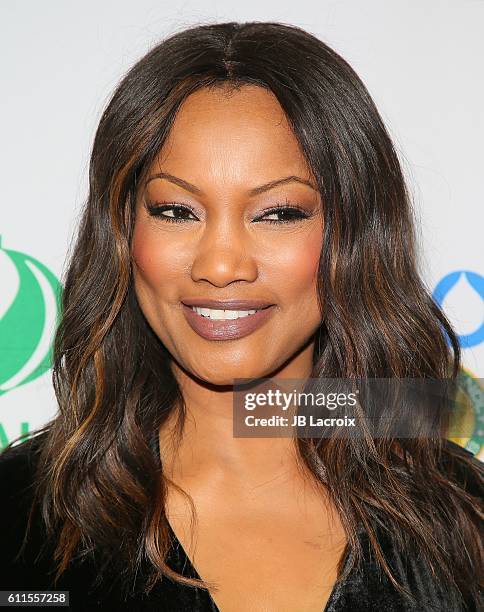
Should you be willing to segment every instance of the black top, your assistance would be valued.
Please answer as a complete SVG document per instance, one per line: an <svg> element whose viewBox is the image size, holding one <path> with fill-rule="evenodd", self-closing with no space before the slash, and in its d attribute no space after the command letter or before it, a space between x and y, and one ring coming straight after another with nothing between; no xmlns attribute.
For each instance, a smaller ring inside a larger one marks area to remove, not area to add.
<svg viewBox="0 0 484 612"><path fill-rule="evenodd" d="M54 588L48 581L55 565L50 557L36 558L43 542L43 529L38 514L22 558L14 560L23 540L32 496L33 454L44 434L25 441L0 455L0 484L2 493L1 512L2 532L0 554L0 590L21 590L25 591L60 590L69 591L70 609L87 611L92 609L173 612L220 612L207 590L183 585L166 578L157 584L147 597L139 590L125 602L119 580L113 577L108 586L104 585L101 590L92 586L97 575L96 569L91 562L73 562ZM375 526L380 545L391 568L398 581L410 590L418 603L413 606L397 592L383 571L379 571L371 552L366 531L360 527L359 534L364 549L364 562L352 570L346 581L335 586L325 607L321 612L367 612L384 610L388 612L449 612L476 611L484 609L477 603L470 608L461 608L452 592L435 581L428 567L415 551L402 555L380 526ZM186 576L200 578L172 530L173 543L167 561L171 568ZM459 461L463 486L476 496L482 497L482 491L470 476L469 471ZM484 465L468 451L451 442L447 443L472 459L482 469ZM345 567L351 561L348 546L345 551Z"/></svg>

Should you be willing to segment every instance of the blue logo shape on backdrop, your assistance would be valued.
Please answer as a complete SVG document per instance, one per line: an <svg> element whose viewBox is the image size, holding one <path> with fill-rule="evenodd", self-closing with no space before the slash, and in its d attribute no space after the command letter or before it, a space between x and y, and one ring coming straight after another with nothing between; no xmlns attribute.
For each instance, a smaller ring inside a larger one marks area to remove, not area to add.
<svg viewBox="0 0 484 612"><path fill-rule="evenodd" d="M450 273L442 278L435 288L432 296L441 308L444 300L447 295L457 283L463 274L469 284L481 298L484 302L484 277L477 273L470 271L461 270ZM458 335L457 337L462 348L469 348L477 345L484 341L484 319L480 326L474 332L464 335Z"/></svg>

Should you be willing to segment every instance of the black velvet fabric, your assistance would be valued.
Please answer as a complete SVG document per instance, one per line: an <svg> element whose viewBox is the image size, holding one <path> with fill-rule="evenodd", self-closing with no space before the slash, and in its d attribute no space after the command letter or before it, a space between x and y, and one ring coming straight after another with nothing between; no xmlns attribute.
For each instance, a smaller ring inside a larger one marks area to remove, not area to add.
<svg viewBox="0 0 484 612"><path fill-rule="evenodd" d="M379 572L375 560L372 556L366 531L360 527L359 534L365 553L364 562L354 569L344 582L336 585L325 607L321 606L321 612L361 611L410 612L477 612L483 610L482 602L470 602L467 606L459 605L456 594L434 580L426 565L415 550L401 554L382 527L377 525L377 534L385 556L398 580L408 588L414 597L413 603L399 594L383 572ZM19 559L14 559L23 541L31 498L35 450L42 439L41 435L30 439L0 455L1 517L2 532L0 559L0 590L54 590L51 581L54 565L51 555L37 556L44 540L40 518L35 514L35 522L24 553ZM137 577L135 594L125 599L125 582L122 577L113 575L99 587L94 584L100 569L91 561L74 561L54 589L70 591L70 610L88 611L93 609L142 611L151 610L162 612L220 612L207 590L185 586L165 578L157 584L148 596L142 595L140 586L143 572ZM173 543L167 562L171 567L186 576L199 577L172 530ZM470 478L467 470L458 462L459 476L467 489L482 497L482 490L477 490L478 485ZM451 442L447 442L464 454L473 455ZM345 567L350 561L350 552L348 547L345 553ZM482 468L483 464L473 457L474 462ZM293 612L305 612L301 609Z"/></svg>

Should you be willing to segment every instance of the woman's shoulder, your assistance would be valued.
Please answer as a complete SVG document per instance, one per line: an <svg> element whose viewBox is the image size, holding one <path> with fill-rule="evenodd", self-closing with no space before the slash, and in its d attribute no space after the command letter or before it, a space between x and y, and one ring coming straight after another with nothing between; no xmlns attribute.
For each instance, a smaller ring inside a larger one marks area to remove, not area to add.
<svg viewBox="0 0 484 612"><path fill-rule="evenodd" d="M457 591L441 582L440 578L436 578L430 566L421 554L414 541L407 543L404 548L389 528L387 517L376 524L377 539L384 556L397 580L414 596L417 603L413 607L398 596L387 578L380 570L372 551L368 552L365 558L364 576L366 587L359 589L360 595L366 593L369 598L365 606L360 600L361 610L367 610L388 607L390 601L399 601L405 610L424 610L439 612L443 610L480 610L478 603L467 608L462 607ZM449 440L444 440L438 464L440 472L446 475L449 481L448 498L450 503L453 492L457 494L451 483L479 500L483 500L484 464L468 450ZM368 544L367 534L363 534L363 543ZM426 501L433 504L430 496ZM429 497L432 490L429 486ZM476 532L476 538L481 536Z"/></svg>
<svg viewBox="0 0 484 612"><path fill-rule="evenodd" d="M47 437L47 433L42 433L9 447L0 454L0 481L3 494L0 515L3 524L9 527L2 536L2 546L0 552L0 590L36 591L51 590L69 591L69 607L75 610L83 610L100 607L99 593L91 591L99 568L87 562L73 562L63 575L57 585L52 584L55 568L53 543L49 541L38 504L34 506L31 527L27 529L35 495L37 459ZM107 609L110 602L107 595ZM113 603L118 604L115 597ZM120 610L125 608L119 604Z"/></svg>
<svg viewBox="0 0 484 612"><path fill-rule="evenodd" d="M0 482L2 490L2 503L0 507L0 516L3 525L8 525L2 536L2 547L0 555L0 578L2 590L24 587L33 588L43 588L48 569L44 562L35 558L45 540L40 523L34 519L32 529L26 538L26 531L35 491L35 470L37 454L46 435L39 434L7 448L0 453Z"/></svg>
<svg viewBox="0 0 484 612"><path fill-rule="evenodd" d="M35 485L35 471L38 456L48 433L40 433L0 453L0 481L2 488L2 504L0 510L4 525L9 525L9 529L5 530L0 558L0 589L41 589L46 587L52 566L49 559L39 563L37 554L44 540L41 521L36 522L23 559L12 561L22 543ZM394 600L393 589L383 581L374 560L370 557L366 561L362 575L357 574L338 589L338 605L335 610L351 609L351 602L359 605L361 610L374 609L376 601L383 606ZM462 488L475 497L483 499L484 464L469 451L446 439L440 459L441 468ZM384 530L378 530L379 540L385 556L394 569L407 567L407 571L399 575L399 579L407 583L413 592L418 591L417 585L432 585L432 577L416 556L405 559ZM86 586L94 577L95 571L90 568L77 568L65 579L73 601L84 602ZM437 601L443 610L449 601L446 594L436 590L432 597L425 593L421 593L430 610ZM159 590L160 601L167 600L166 582L165 587ZM173 596L177 601L181 594L180 588L176 587ZM155 600L148 598L147 605ZM96 601L96 597L91 597L90 602Z"/></svg>
<svg viewBox="0 0 484 612"><path fill-rule="evenodd" d="M3 501L2 505L5 510L5 502L9 499L18 501L19 496L27 496L31 491L34 484L34 477L37 457L47 434L44 432L34 436L32 436L12 446L8 446L7 448L0 452L0 481L2 485Z"/></svg>

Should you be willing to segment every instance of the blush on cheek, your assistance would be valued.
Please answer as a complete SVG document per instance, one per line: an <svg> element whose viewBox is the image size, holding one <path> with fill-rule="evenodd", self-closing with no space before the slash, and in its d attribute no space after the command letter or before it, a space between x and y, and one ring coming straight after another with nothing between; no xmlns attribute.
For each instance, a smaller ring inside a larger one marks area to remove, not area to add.
<svg viewBox="0 0 484 612"><path fill-rule="evenodd" d="M150 266L153 253L152 246L150 242L149 232L145 229L141 223L136 223L134 229L131 247L131 256L137 267L141 271Z"/></svg>
<svg viewBox="0 0 484 612"><path fill-rule="evenodd" d="M307 264L309 272L312 278L315 278L318 272L320 255L321 255L321 238L319 235L317 240L309 241L307 247L306 252Z"/></svg>
<svg viewBox="0 0 484 612"><path fill-rule="evenodd" d="M133 263L133 271L137 293L139 298L142 296L150 296L152 300L161 286L160 281L163 276L163 264L164 260L163 255L160 251L160 246L159 241L154 240L148 231L138 228L134 233L131 251L131 255Z"/></svg>
<svg viewBox="0 0 484 612"><path fill-rule="evenodd" d="M135 227L133 237L131 253L134 261L135 261L139 271L144 275L146 279L154 278L158 275L163 273L163 268L167 267L168 248L167 241L147 223L141 222Z"/></svg>
<svg viewBox="0 0 484 612"><path fill-rule="evenodd" d="M315 281L318 268L318 264L320 252L319 250L312 250L306 249L301 253L300 251L294 259L294 264L290 273L294 283L301 287L302 290L312 288Z"/></svg>
<svg viewBox="0 0 484 612"><path fill-rule="evenodd" d="M140 224L135 230L132 243L131 254L134 265L140 278L140 282L153 294L170 301L170 293L176 293L180 282L184 275L190 255L186 242L165 233L157 231L150 227Z"/></svg>
<svg viewBox="0 0 484 612"><path fill-rule="evenodd" d="M279 268L284 274L285 281L291 285L300 287L302 290L311 288L317 276L321 247L321 235L310 235L304 242L299 242L289 249L286 247L283 252L282 256L278 257L277 264Z"/></svg>
<svg viewBox="0 0 484 612"><path fill-rule="evenodd" d="M321 312L317 292L317 279L321 246L321 239L314 239L309 240L298 249L293 252L292 264L289 269L286 269L287 275L286 286L284 290L287 301L295 305L301 322L304 321L301 329L308 329L314 331L313 326L319 326L321 319Z"/></svg>

